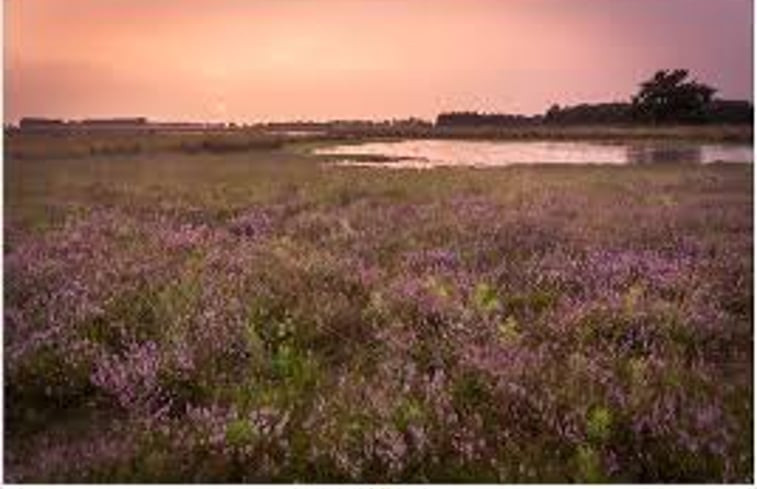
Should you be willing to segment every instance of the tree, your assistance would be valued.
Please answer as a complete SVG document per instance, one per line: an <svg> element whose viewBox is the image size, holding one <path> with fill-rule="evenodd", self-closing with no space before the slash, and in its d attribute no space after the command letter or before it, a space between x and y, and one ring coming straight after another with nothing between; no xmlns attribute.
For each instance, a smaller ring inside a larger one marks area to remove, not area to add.
<svg viewBox="0 0 757 489"><path fill-rule="evenodd" d="M704 122L706 118L707 108L714 94L718 90L694 80L687 80L689 74L688 70L678 69L674 70L660 70L650 79L642 83L638 94L633 97L632 102L633 112L636 119L657 123L690 122Z"/></svg>
<svg viewBox="0 0 757 489"><path fill-rule="evenodd" d="M549 122L556 122L560 116L560 112L561 108L559 104L552 104L548 110L545 115L545 119Z"/></svg>

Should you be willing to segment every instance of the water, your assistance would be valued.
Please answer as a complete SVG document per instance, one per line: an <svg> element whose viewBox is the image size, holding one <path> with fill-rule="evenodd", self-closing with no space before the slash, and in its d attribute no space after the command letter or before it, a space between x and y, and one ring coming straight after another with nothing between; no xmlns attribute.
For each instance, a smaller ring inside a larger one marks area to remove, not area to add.
<svg viewBox="0 0 757 489"><path fill-rule="evenodd" d="M276 136L301 137L318 136L322 136L326 134L326 131L318 130L267 130L266 133Z"/></svg>
<svg viewBox="0 0 757 489"><path fill-rule="evenodd" d="M650 164L683 162L701 164L720 162L753 162L753 149L751 145L741 144L698 144L647 142L620 144L589 142L557 142L537 141L517 142L509 141L495 142L448 140L408 140L397 142L373 142L356 145L342 145L316 150L317 154L345 157L335 164L354 166L373 166L395 168L430 168L444 166L464 166L485 167L521 164Z"/></svg>

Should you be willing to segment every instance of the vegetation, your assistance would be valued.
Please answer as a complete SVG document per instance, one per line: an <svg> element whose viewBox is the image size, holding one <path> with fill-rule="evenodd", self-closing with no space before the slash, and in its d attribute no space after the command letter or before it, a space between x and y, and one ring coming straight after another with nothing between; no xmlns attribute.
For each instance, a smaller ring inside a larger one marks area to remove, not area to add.
<svg viewBox="0 0 757 489"><path fill-rule="evenodd" d="M476 112L452 112L450 113L440 113L436 120L436 125L441 127L450 126L514 126L536 124L540 123L542 120L541 116L534 116L532 117L520 115L504 114L480 114Z"/></svg>
<svg viewBox="0 0 757 489"><path fill-rule="evenodd" d="M152 133L120 132L84 134L72 132L31 132L12 130L6 132L4 152L6 159L23 160L46 158L66 158L124 156L164 154L168 157L172 154L214 154L279 149L290 143L317 145L373 140L431 138L442 139L503 140L593 140L612 141L645 140L667 140L698 142L734 142L751 143L753 139L752 125L734 124L728 125L653 126L572 125L464 126L363 127L347 126L293 136L281 133L244 129L215 133L156 132Z"/></svg>
<svg viewBox="0 0 757 489"><path fill-rule="evenodd" d="M752 165L566 166L416 171L324 167L316 157L285 147L223 154L143 151L119 157L99 152L85 158L11 157L6 161L4 331L5 393L5 477L8 482L401 482L751 482L753 475L753 262L753 172ZM10 154L54 155L48 135L8 141ZM83 148L100 143L74 138L65 143Z"/></svg>
<svg viewBox="0 0 757 489"><path fill-rule="evenodd" d="M527 116L506 114L481 114L474 112L456 112L439 114L436 126L443 127L490 126L505 127L539 125L580 125L687 124L753 124L753 107L750 102L737 100L714 100L713 96L717 90L707 85L694 80L688 80L689 71L681 69L671 70L661 70L648 80L643 82L638 92L627 102L584 104L564 107L554 104L542 115Z"/></svg>
<svg viewBox="0 0 757 489"><path fill-rule="evenodd" d="M66 158L116 156L163 153L223 153L273 149L282 147L287 140L285 137L260 131L243 130L223 132L208 132L202 133L114 131L87 133L64 131L35 132L12 130L6 132L5 145L5 157L13 159Z"/></svg>
<svg viewBox="0 0 757 489"><path fill-rule="evenodd" d="M649 80L642 83L639 93L632 98L634 116L640 120L658 123L687 123L705 122L707 118L707 108L711 101L716 89L695 80L687 80L689 74L687 70L678 69L674 70L660 70Z"/></svg>
<svg viewBox="0 0 757 489"><path fill-rule="evenodd" d="M633 122L630 104L621 102L619 103L585 104L569 107L561 107L558 105L554 105L549 109L545 115L545 122L550 124L629 124Z"/></svg>

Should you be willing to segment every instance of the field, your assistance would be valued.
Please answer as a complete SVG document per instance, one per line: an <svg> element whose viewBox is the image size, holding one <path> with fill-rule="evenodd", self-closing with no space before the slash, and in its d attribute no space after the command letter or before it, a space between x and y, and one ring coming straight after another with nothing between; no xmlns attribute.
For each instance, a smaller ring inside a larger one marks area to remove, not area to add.
<svg viewBox="0 0 757 489"><path fill-rule="evenodd" d="M753 166L736 164L633 166L529 166L492 169L387 170L325 166L301 146L264 138L232 143L120 141L101 145L79 135L54 144L45 136L6 138L4 232L5 479L14 482L603 482L750 482L753 476Z"/></svg>
<svg viewBox="0 0 757 489"><path fill-rule="evenodd" d="M291 141L313 145L332 144L336 142L361 142L368 139L385 138L405 139L420 138L497 140L595 140L615 142L656 140L671 141L724 143L751 143L753 139L753 127L745 125L655 126L577 126L539 125L504 127L486 127L364 126L347 124L320 131L303 132L297 137L265 130L261 127L221 131L178 133L135 131L100 131L90 132L64 131L31 133L15 131L7 132L5 153L7 157L14 159L67 158L99 156L115 156L166 153L192 154L207 153L217 154L266 149L279 149Z"/></svg>

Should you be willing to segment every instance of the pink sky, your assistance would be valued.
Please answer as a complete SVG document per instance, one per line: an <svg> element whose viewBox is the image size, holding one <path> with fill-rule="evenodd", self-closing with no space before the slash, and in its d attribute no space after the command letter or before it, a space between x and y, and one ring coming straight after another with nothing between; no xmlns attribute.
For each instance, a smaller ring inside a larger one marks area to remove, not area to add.
<svg viewBox="0 0 757 489"><path fill-rule="evenodd" d="M5 121L17 121L21 116L80 117L143 116L158 120L218 120L244 122L270 120L352 118L433 117L442 110L473 110L540 114L550 105L628 99L640 81L660 68L688 67L697 78L720 89L720 97L752 99L752 0L256 0L5 0Z"/></svg>

